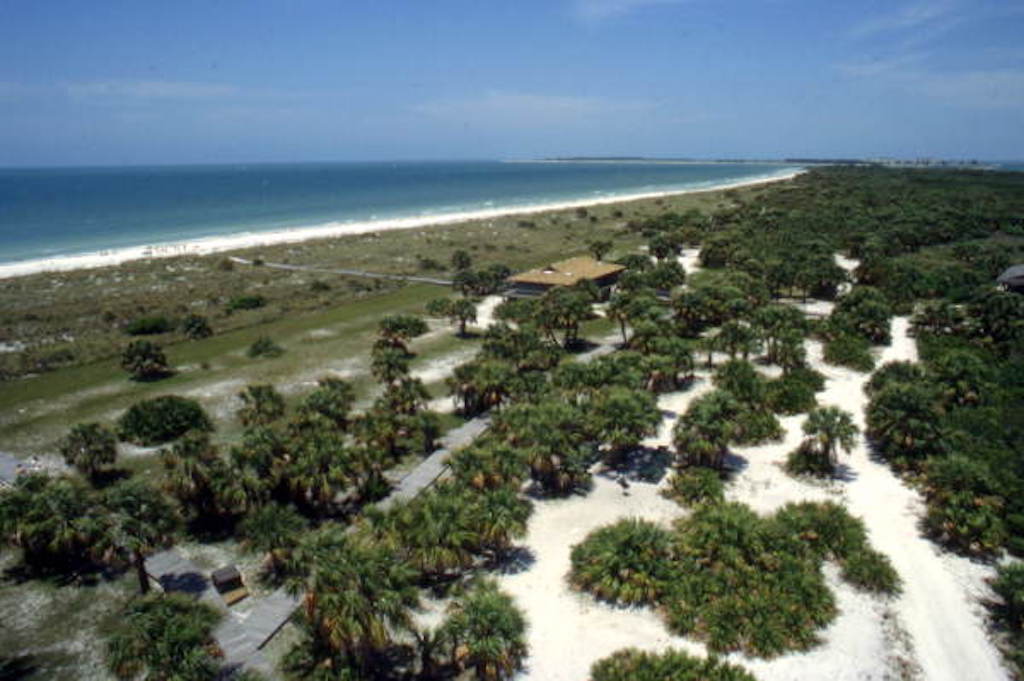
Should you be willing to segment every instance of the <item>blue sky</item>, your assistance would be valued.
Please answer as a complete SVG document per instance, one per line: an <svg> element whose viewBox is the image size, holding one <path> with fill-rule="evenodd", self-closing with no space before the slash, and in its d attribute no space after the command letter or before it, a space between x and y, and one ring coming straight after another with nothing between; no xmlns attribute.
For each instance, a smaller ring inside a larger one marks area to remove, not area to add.
<svg viewBox="0 0 1024 681"><path fill-rule="evenodd" d="M709 157L871 156L1024 159L1024 0L607 0L178 0L174 2L3 0L0 4L0 166L27 165L474 158L523 158L559 155L629 155Z"/></svg>

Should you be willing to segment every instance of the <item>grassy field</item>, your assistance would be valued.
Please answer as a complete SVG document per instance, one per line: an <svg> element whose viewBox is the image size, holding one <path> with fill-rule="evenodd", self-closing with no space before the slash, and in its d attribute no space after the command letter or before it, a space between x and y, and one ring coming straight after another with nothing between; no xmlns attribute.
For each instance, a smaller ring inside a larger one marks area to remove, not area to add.
<svg viewBox="0 0 1024 681"><path fill-rule="evenodd" d="M234 434L228 406L246 383L272 383L290 397L308 391L318 377L329 372L351 377L364 394L371 387L365 376L369 348L378 319L389 312L421 312L427 300L447 293L437 286L372 281L238 265L224 270L224 255L133 262L112 268L35 275L0 281L0 342L26 344L26 351L0 354L9 376L0 389L0 449L25 454L52 452L54 443L71 424L86 420L111 420L132 403L159 394L174 393L197 397L214 415L226 440ZM613 239L616 253L632 252L641 240L625 228L628 222L666 211L715 210L740 197L770 189L750 188L610 204L581 211L571 210L307 242L237 252L240 256L294 264L357 268L380 272L451 274L422 267L431 260L446 266L455 250L469 251L477 268L500 262L517 270L586 252L586 244L595 238ZM139 315L179 317L187 311L208 315L217 334L201 341L188 341L175 331L153 338L163 345L177 373L168 379L145 384L129 381L117 363L120 350L131 339L121 328ZM423 362L435 359L467 342L442 332L416 344ZM252 360L245 355L246 348L259 336L268 336L287 350L280 358ZM259 294L267 299L266 307L228 314L227 300L242 294ZM72 365L15 378L15 374L38 363L41 356L63 354ZM311 291L312 281L327 283L329 290Z"/></svg>

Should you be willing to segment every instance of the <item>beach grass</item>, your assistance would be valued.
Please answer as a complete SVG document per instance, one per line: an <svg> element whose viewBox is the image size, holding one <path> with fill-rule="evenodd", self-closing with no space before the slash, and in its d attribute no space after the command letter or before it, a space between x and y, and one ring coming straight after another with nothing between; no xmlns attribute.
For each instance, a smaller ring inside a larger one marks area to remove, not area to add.
<svg viewBox="0 0 1024 681"><path fill-rule="evenodd" d="M27 352L0 354L0 373L8 376L0 396L0 448L21 455L52 451L56 441L75 422L110 419L139 399L170 393L195 395L214 416L219 428L218 439L230 441L239 431L225 405L247 383L273 383L294 402L321 376L339 367L350 368L360 396L370 395L374 387L360 364L366 363L378 319L386 313L421 313L428 300L448 293L443 287L225 263L228 254L272 263L448 277L452 253L464 249L478 268L500 263L517 271L587 252L587 244L597 238L614 240L614 253L634 251L644 239L628 229L628 222L669 211L713 211L771 189L758 186L598 205L585 210L573 209L269 246L228 253L135 261L105 268L29 275L0 281L0 341L26 343ZM182 317L186 312L207 316L216 335L194 342L175 332L155 336L178 373L164 380L148 383L131 382L119 365L119 352L131 339L120 328L140 316ZM416 348L426 362L471 341L445 333ZM279 358L250 359L244 350L263 335L286 348ZM239 295L263 295L267 304L257 309L228 312L228 302ZM54 359L54 369L21 376L35 361L67 351L71 358ZM612 323L599 318L584 325L584 336L601 337L612 331ZM445 394L442 381L429 381L432 397Z"/></svg>

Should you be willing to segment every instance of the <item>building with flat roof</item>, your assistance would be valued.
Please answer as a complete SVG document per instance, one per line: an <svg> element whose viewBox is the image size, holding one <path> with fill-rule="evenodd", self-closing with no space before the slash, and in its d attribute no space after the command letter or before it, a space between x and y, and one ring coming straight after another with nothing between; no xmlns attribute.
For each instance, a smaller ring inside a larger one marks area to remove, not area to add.
<svg viewBox="0 0 1024 681"><path fill-rule="evenodd" d="M548 290L555 287L570 287L585 281L592 282L605 296L626 268L621 265L601 262L585 256L581 256L558 262L549 265L510 276L506 281L509 285L506 295L510 297L530 297L542 295Z"/></svg>

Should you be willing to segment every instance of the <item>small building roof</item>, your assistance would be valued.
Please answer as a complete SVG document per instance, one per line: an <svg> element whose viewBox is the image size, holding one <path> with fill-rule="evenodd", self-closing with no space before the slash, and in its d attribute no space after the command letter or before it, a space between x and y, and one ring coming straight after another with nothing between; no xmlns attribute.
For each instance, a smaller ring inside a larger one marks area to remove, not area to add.
<svg viewBox="0 0 1024 681"><path fill-rule="evenodd" d="M997 282L1009 286L1020 286L1024 285L1024 264L1018 264L1008 268L997 278Z"/></svg>
<svg viewBox="0 0 1024 681"><path fill-rule="evenodd" d="M626 268L621 265L601 262L587 256L582 256L554 263L545 267L526 271L509 277L507 281L514 283L538 284L552 286L571 286L585 280L596 280L622 271Z"/></svg>
<svg viewBox="0 0 1024 681"><path fill-rule="evenodd" d="M212 572L211 579L219 591L222 587L230 585L236 582L241 582L241 576L237 568L233 565L220 568Z"/></svg>

